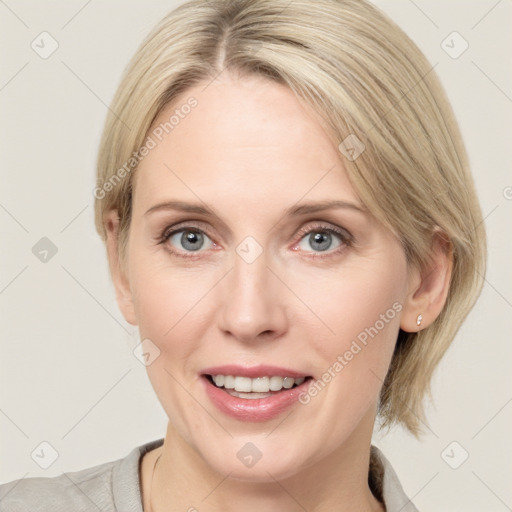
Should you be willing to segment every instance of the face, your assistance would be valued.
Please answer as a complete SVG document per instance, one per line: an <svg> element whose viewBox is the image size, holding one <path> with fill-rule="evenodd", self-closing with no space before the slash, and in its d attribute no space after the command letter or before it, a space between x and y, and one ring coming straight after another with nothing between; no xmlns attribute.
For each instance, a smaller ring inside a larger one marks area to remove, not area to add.
<svg viewBox="0 0 512 512"><path fill-rule="evenodd" d="M159 356L147 367L149 378L176 434L213 469L236 478L260 481L287 477L341 454L360 442L369 444L379 392L391 358L408 289L408 268L400 242L364 209L348 179L342 155L331 142L318 117L287 88L261 78L236 78L231 76L191 88L160 115L153 128L165 122L193 96L198 102L143 159L135 176L132 218L129 235L126 280L129 306L121 307L128 321L139 324L141 339L148 339L160 350Z"/></svg>

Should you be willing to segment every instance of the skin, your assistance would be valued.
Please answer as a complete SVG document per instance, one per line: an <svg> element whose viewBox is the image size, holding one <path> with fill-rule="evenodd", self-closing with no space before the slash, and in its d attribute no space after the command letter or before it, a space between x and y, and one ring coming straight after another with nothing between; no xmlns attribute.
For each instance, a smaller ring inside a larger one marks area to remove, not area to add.
<svg viewBox="0 0 512 512"><path fill-rule="evenodd" d="M258 77L239 77L225 72L207 87L206 82L190 89L160 114L154 125L167 121L175 108L194 95L199 105L144 158L136 172L126 268L118 266L118 223L116 210L105 214L109 259L119 305L127 322L139 326L141 339L149 338L161 353L147 368L148 376L169 419L164 446L146 454L141 463L141 480L144 509L150 511L149 492L153 511L182 511L194 507L202 511L262 510L307 511L345 510L370 511L385 510L370 492L367 481L370 446L379 393L390 362L399 328L416 331L416 316L423 315L422 329L433 321L444 306L452 263L442 245L433 245L434 263L421 271L409 267L400 242L364 209L348 179L342 155L330 140L319 117L287 88ZM206 394L198 375L208 366L226 364L271 364L295 369L319 379L359 334L376 321L397 302L402 310L306 405L297 403L275 419L263 422L238 421L217 410ZM283 212L293 205L333 199L342 200L359 208L338 208L292 217ZM218 217L172 210L146 212L155 205L171 200L211 205ZM182 229L200 229L205 235L194 252L180 240L182 232L159 244L164 229L179 224ZM250 235L264 251L253 263L246 262L235 250ZM251 469L241 463L236 453L249 441L263 454ZM351 242L327 233L327 249L322 251L311 237L327 227L349 231ZM152 479L153 463L161 456Z"/></svg>

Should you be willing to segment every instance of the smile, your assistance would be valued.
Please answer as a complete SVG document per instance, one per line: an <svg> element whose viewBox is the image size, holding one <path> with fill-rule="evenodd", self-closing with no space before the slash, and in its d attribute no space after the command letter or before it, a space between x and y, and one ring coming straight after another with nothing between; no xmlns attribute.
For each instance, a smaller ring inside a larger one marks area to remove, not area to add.
<svg viewBox="0 0 512 512"><path fill-rule="evenodd" d="M202 370L201 377L204 384L206 393L210 401L220 412L240 421L251 422L258 422L267 421L277 417L289 408L297 404L299 395L305 391L314 377L293 370L264 365L248 368L237 365L228 365Z"/></svg>
<svg viewBox="0 0 512 512"><path fill-rule="evenodd" d="M302 384L307 379L304 377L296 378L292 377L270 376L264 376L253 378L241 376L224 375L220 374L219 375L209 376L214 385L219 388L223 388L232 396L240 398L250 399L265 398L271 396L273 392L278 392L284 389L291 389Z"/></svg>

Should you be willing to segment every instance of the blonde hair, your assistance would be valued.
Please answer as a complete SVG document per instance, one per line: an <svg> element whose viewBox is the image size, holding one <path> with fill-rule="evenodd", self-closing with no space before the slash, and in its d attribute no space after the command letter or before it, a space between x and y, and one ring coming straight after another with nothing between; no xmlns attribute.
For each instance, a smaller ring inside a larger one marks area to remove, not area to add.
<svg viewBox="0 0 512 512"><path fill-rule="evenodd" d="M364 0L254 0L191 0L181 5L163 19L146 38L128 65L112 103L101 140L97 165L98 186L95 191L95 220L98 233L105 241L106 233L103 218L106 211L117 209L120 219L119 237L120 257L124 262L130 223L132 191L138 153L155 119L164 107L183 95L193 85L214 79L224 70L235 71L242 75L258 75L288 86L301 101L307 101L327 124L333 143L338 145L349 136L365 145L364 151L356 158L346 158L344 164L350 179L361 200L373 214L399 237L410 265L428 265L433 231L439 229L449 239L453 253L453 271L446 305L432 325L416 333L400 331L390 368L382 389L379 411L383 426L399 422L417 436L424 421L423 403L433 372L480 293L485 268L486 244L482 218L459 129L444 91L430 63L404 32L376 8Z"/></svg>

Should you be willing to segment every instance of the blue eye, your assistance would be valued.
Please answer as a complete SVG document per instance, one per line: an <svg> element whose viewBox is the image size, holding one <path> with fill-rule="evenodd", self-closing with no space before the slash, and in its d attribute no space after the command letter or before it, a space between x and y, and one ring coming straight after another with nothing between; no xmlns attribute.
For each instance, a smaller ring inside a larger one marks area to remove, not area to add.
<svg viewBox="0 0 512 512"><path fill-rule="evenodd" d="M299 243L300 248L308 253L307 247L303 247L306 244L316 252L324 252L329 250L338 248L346 239L342 234L330 229L320 229L316 228L316 229L311 230L303 237Z"/></svg>
<svg viewBox="0 0 512 512"><path fill-rule="evenodd" d="M332 257L343 251L352 244L353 239L350 233L341 228L336 228L330 225L309 226L300 230L297 236L300 241L295 245L310 258L322 258ZM168 245L168 250L175 255L182 257L191 257L200 256L201 252L219 247L203 230L192 225L182 226L167 229L160 237L159 243Z"/></svg>
<svg viewBox="0 0 512 512"><path fill-rule="evenodd" d="M205 241L209 241L211 246L213 243L206 234L200 230L196 229L189 229L185 228L180 230L169 233L165 236L165 240L169 240L171 244L181 250L196 252L203 248Z"/></svg>

